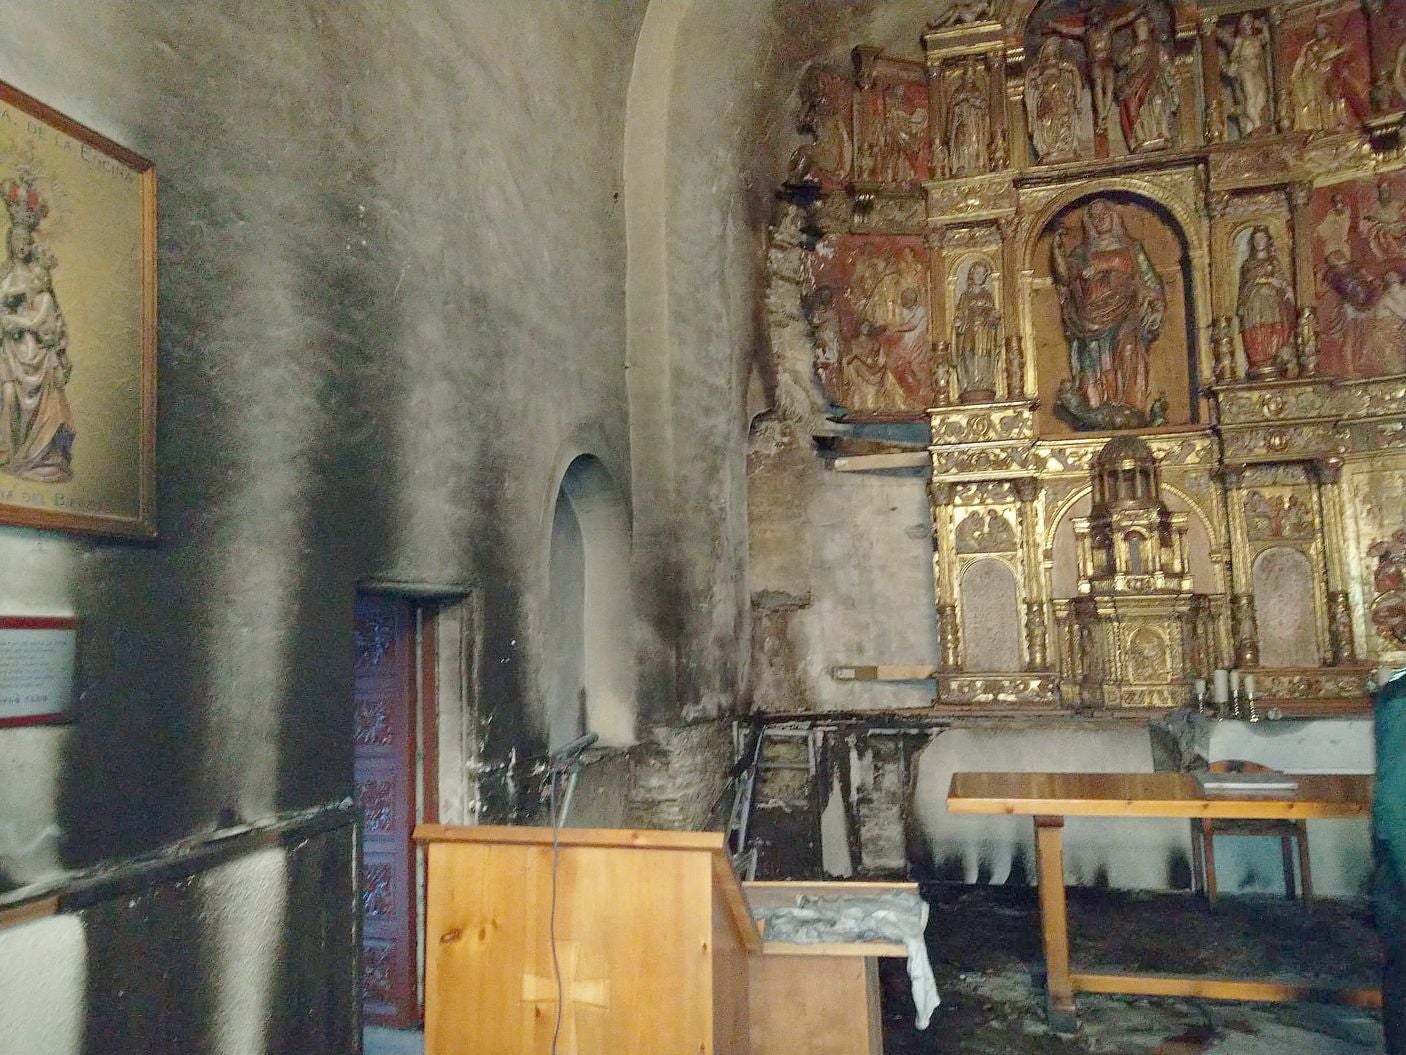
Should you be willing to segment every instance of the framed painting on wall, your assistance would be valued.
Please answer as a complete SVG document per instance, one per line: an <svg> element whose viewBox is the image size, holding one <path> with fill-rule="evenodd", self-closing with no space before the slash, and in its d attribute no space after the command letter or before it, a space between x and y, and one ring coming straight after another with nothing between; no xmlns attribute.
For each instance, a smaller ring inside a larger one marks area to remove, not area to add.
<svg viewBox="0 0 1406 1055"><path fill-rule="evenodd" d="M150 538L155 536L156 176L153 164L0 81L0 198L4 236L0 273L0 524L61 529L105 535Z"/></svg>

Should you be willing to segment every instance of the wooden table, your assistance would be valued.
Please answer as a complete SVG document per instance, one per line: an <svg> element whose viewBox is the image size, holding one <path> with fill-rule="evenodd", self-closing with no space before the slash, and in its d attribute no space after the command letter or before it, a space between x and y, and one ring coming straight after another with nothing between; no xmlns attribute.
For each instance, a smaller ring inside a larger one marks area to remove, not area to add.
<svg viewBox="0 0 1406 1055"><path fill-rule="evenodd" d="M958 773L954 774L947 802L950 813L985 815L1033 815L1050 1024L1060 1030L1074 1028L1076 991L1257 1001L1328 999L1363 1007L1381 1007L1381 990L1364 988L1325 988L1305 983L1112 972L1071 972L1062 838L1066 816L1273 819L1369 818L1373 777L1364 776L1295 775L1300 787L1290 797L1206 795L1194 775L1179 773Z"/></svg>

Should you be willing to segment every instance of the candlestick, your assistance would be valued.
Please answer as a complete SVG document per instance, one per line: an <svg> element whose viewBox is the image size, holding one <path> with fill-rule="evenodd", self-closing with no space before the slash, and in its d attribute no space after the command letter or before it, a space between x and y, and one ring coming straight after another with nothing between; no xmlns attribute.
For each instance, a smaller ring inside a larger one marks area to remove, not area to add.
<svg viewBox="0 0 1406 1055"><path fill-rule="evenodd" d="M1217 668L1213 673L1214 695L1214 702L1219 705L1227 704L1230 698L1229 685L1229 672L1222 668Z"/></svg>

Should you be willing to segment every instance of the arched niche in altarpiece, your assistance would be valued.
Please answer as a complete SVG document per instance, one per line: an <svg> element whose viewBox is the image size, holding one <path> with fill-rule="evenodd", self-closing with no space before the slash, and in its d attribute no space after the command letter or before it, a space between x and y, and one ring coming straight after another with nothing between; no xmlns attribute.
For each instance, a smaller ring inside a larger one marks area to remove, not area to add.
<svg viewBox="0 0 1406 1055"><path fill-rule="evenodd" d="M1042 436L1067 436L1079 432L1198 424L1204 418L1198 397L1202 380L1205 278L1197 263L1206 257L1195 232L1190 236L1174 208L1148 195L1124 189L1070 191L1047 208L1025 250L1022 271L1026 287L1020 302L1037 380L1038 430Z"/></svg>

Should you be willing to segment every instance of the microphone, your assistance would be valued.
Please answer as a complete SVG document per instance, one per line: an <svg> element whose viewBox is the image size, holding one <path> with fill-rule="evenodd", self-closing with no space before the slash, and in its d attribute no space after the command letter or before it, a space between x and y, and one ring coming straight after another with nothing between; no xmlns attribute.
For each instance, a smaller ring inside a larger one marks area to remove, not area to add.
<svg viewBox="0 0 1406 1055"><path fill-rule="evenodd" d="M550 766L551 770L563 770L569 767L578 760L581 754L595 744L599 739L599 734L592 732L579 737L558 748L549 755Z"/></svg>

